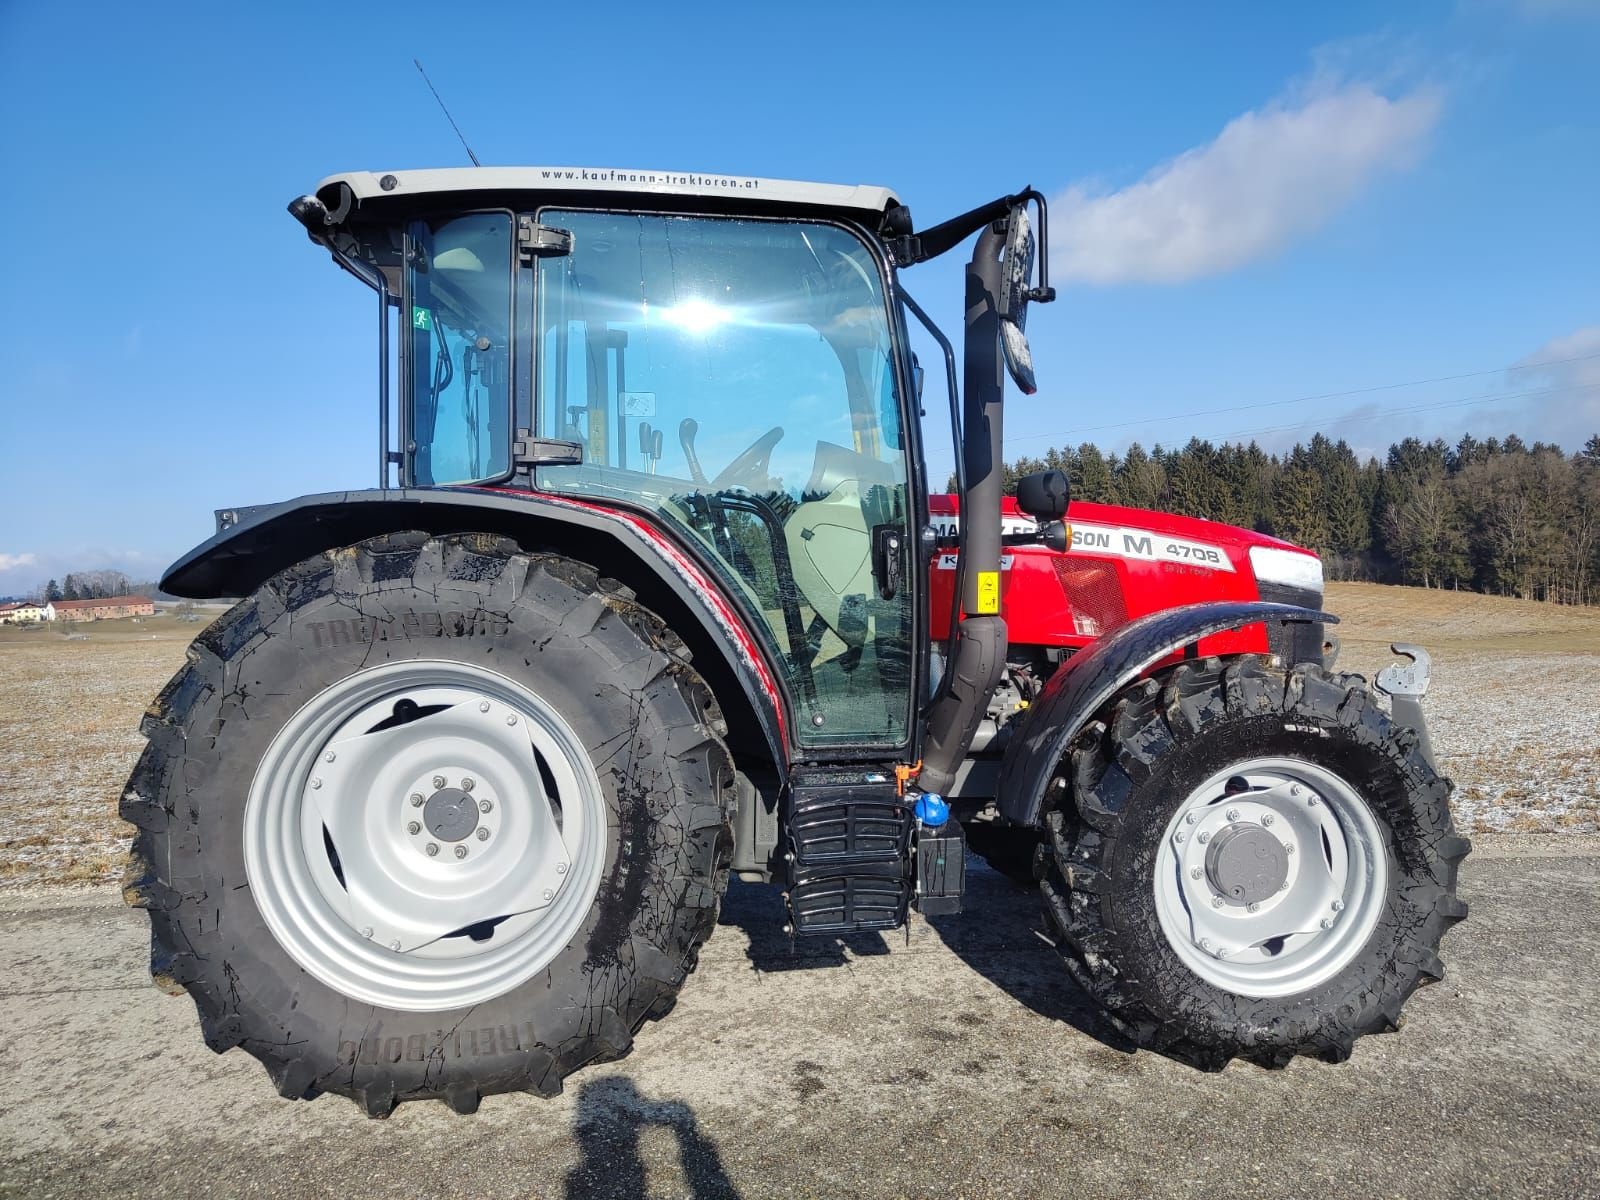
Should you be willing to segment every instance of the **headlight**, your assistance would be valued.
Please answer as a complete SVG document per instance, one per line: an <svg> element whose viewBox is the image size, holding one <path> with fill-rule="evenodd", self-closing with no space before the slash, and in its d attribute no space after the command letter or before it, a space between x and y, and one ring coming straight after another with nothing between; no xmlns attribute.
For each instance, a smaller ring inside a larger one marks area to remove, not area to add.
<svg viewBox="0 0 1600 1200"><path fill-rule="evenodd" d="M1254 574L1259 584L1270 585L1314 592L1320 597L1325 589L1321 559L1314 554L1271 547L1250 547L1249 556Z"/></svg>

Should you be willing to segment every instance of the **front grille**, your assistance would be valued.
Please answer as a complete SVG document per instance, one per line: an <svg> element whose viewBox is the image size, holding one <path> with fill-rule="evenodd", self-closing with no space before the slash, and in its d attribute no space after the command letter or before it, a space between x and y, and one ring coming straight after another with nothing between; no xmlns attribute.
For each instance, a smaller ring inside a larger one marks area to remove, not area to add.
<svg viewBox="0 0 1600 1200"><path fill-rule="evenodd" d="M1322 665L1325 661L1325 625L1321 622L1288 623L1272 621L1266 623L1270 651L1289 665L1308 662ZM1268 582L1258 581L1259 596L1263 601L1293 605L1314 610L1321 610L1323 599L1321 591Z"/></svg>

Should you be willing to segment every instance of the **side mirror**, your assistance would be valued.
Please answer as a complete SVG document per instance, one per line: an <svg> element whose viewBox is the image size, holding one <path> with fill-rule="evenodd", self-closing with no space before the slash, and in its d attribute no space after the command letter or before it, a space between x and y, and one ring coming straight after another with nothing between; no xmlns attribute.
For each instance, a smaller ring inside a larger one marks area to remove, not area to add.
<svg viewBox="0 0 1600 1200"><path fill-rule="evenodd" d="M1042 523L1060 520L1068 510L1070 487L1068 477L1059 470L1052 469L1026 475L1019 479L1017 487L1017 504L1020 509Z"/></svg>
<svg viewBox="0 0 1600 1200"><path fill-rule="evenodd" d="M1026 204L1015 205L1009 216L1009 231L1001 262L1002 293L999 299L1002 348L1008 369L1017 386L1024 394L1031 395L1037 391L1030 349L1025 333L1027 306L1033 295L1031 281L1035 255L1035 243Z"/></svg>

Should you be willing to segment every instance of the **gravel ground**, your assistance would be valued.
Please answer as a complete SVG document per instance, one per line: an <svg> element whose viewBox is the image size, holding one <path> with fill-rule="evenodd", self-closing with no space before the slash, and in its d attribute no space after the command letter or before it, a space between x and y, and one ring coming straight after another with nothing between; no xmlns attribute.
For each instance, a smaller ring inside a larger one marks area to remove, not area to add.
<svg viewBox="0 0 1600 1200"><path fill-rule="evenodd" d="M1038 899L973 863L965 915L914 921L907 934L807 940L790 949L773 890L736 885L678 1005L664 1020L645 1024L628 1059L579 1071L558 1099L494 1095L469 1119L437 1103L404 1104L388 1121L370 1121L342 1097L288 1103L243 1049L216 1056L203 1046L192 1002L159 994L146 974L147 921L111 888L21 889L0 900L0 1196L285 1197L617 1198L914 1197L1340 1198L1594 1197L1600 1173L1600 837L1486 834L1464 864L1460 890L1473 915L1444 938L1445 981L1413 996L1400 1033L1361 1039L1350 1062L1334 1066L1301 1059L1274 1073L1241 1063L1209 1075L1112 1044L1040 935Z"/></svg>

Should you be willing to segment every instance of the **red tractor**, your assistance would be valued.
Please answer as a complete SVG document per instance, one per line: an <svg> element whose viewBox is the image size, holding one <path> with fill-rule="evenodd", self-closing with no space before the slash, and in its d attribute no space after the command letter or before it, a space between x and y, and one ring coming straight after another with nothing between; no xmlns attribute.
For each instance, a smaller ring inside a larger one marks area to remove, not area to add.
<svg viewBox="0 0 1600 1200"><path fill-rule="evenodd" d="M433 1097L470 1112L485 1093L558 1091L570 1071L623 1054L644 1018L666 1014L712 929L729 873L782 886L793 936L885 929L961 907L966 844L1040 889L1066 968L1135 1043L1210 1069L1237 1057L1276 1067L1303 1053L1341 1060L1361 1034L1393 1028L1413 988L1440 976L1439 938L1465 911L1454 890L1463 854L1421 718L1427 656L1367 681L1333 671L1319 560L1298 547L1200 520L1077 503L1059 471L1023 478L1015 502L1001 498L1004 373L1032 392L1026 306L1048 299L1045 201L1030 188L921 231L891 191L738 177L610 170L478 168L334 176L289 207L312 239L376 293L380 486L218 512L217 533L170 568L162 587L188 598L246 597L200 636L143 724L148 741L121 807L138 832L128 899L150 913L155 980L194 997L210 1046L255 1054L288 1098L340 1092L381 1116L400 1101ZM928 496L913 321L941 346L958 464L957 495ZM953 348L904 289L901 273L976 236L967 281L962 386Z"/></svg>

